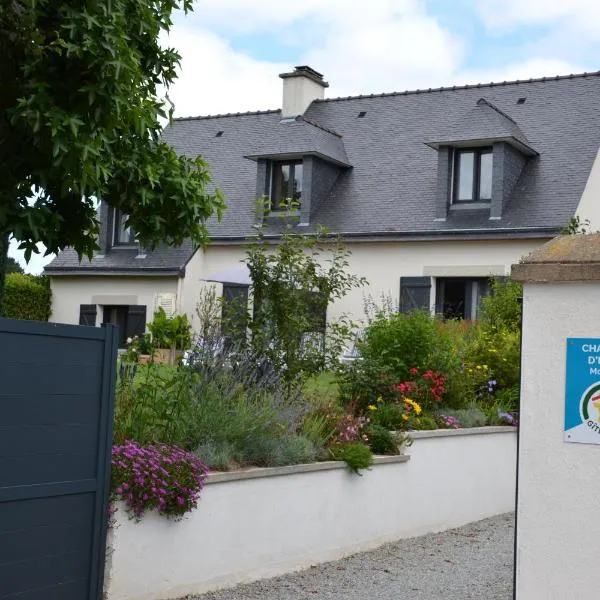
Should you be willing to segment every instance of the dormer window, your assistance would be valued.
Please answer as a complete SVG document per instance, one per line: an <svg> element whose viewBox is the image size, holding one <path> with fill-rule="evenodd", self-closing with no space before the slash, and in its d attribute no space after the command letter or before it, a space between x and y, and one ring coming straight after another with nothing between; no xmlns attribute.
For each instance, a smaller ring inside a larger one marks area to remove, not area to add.
<svg viewBox="0 0 600 600"><path fill-rule="evenodd" d="M303 167L302 161L274 161L271 165L271 182L270 191L271 211L279 211L288 209L290 202L297 204L301 204L302 194L302 189Z"/></svg>
<svg viewBox="0 0 600 600"><path fill-rule="evenodd" d="M127 227L125 224L126 219L126 215L118 209L114 209L113 218L113 246L133 245L136 243L135 234L131 227Z"/></svg>
<svg viewBox="0 0 600 600"><path fill-rule="evenodd" d="M455 150L454 168L453 203L474 202L490 202L492 198L492 186L493 152L491 147L475 148L476 149Z"/></svg>

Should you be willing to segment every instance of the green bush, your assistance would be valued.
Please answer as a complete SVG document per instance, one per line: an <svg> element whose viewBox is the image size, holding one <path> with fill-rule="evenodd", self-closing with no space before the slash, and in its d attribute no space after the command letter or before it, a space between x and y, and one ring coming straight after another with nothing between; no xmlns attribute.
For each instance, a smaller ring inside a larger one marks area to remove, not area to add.
<svg viewBox="0 0 600 600"><path fill-rule="evenodd" d="M381 425L371 424L366 431L369 442L369 446L373 454L382 455L396 455L400 453L399 446L401 440L393 433Z"/></svg>
<svg viewBox="0 0 600 600"><path fill-rule="evenodd" d="M475 370L478 366L487 371L490 380L496 381L495 387L501 389L518 387L520 379L520 332L504 328L498 329L484 325L478 327L465 354L465 363Z"/></svg>
<svg viewBox="0 0 600 600"><path fill-rule="evenodd" d="M486 414L477 406L474 405L467 408L455 410L444 410L443 414L448 417L454 417L458 422L462 428L482 427L488 424L488 419Z"/></svg>
<svg viewBox="0 0 600 600"><path fill-rule="evenodd" d="M377 406L377 410L371 414L371 420L373 424L381 427L388 431L393 431L400 430L405 428L405 422L402 417L406 414L403 406L395 402L391 403L379 403Z"/></svg>
<svg viewBox="0 0 600 600"><path fill-rule="evenodd" d="M194 391L197 378L193 372L175 367L153 363L141 365L122 362L116 389L114 428L114 440L117 445L133 439L143 445L158 443L175 444L190 450L191 425L195 417Z"/></svg>
<svg viewBox="0 0 600 600"><path fill-rule="evenodd" d="M522 284L508 279L504 281L494 280L491 281L491 294L482 299L481 313L481 321L497 329L505 329L515 332L519 332L521 325L521 306L520 299L522 296Z"/></svg>
<svg viewBox="0 0 600 600"><path fill-rule="evenodd" d="M6 274L2 316L15 319L19 319L43 321L48 321L51 313L51 292L48 279L43 276L36 276L17 273Z"/></svg>
<svg viewBox="0 0 600 600"><path fill-rule="evenodd" d="M353 403L363 412L380 396L385 401L392 401L398 397L394 386L411 378L409 371L413 368L423 370L430 369L443 374L458 360L452 336L442 331L440 322L423 311L415 311L408 314L378 311L365 331L363 340L358 344L362 358L340 369L338 375L341 401L346 404Z"/></svg>
<svg viewBox="0 0 600 600"><path fill-rule="evenodd" d="M423 311L414 311L410 313L381 314L366 328L363 339L359 344L361 355L364 360L377 362L385 367L385 371L399 381L406 381L409 377L409 370L414 367L427 369L437 367L431 363L439 352L440 338L436 320ZM449 347L442 349L449 352Z"/></svg>
<svg viewBox="0 0 600 600"><path fill-rule="evenodd" d="M434 430L440 428L436 420L433 416L427 415L422 415L416 420L415 425L415 429L420 430Z"/></svg>
<svg viewBox="0 0 600 600"><path fill-rule="evenodd" d="M169 348L174 347L178 349L184 350L190 347L191 343L191 326L186 315L177 315L169 318L161 306L154 315L153 320L148 325L148 329L152 336L152 343L157 348Z"/></svg>
<svg viewBox="0 0 600 600"><path fill-rule="evenodd" d="M345 461L350 471L358 474L360 470L367 469L373 464L373 455L369 447L365 444L361 442L351 442L353 443L344 444L339 447L334 454L335 459Z"/></svg>

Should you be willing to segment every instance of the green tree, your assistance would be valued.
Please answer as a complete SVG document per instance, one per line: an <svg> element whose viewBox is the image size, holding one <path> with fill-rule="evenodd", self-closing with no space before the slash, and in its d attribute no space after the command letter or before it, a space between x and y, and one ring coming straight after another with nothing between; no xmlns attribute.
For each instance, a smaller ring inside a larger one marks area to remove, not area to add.
<svg viewBox="0 0 600 600"><path fill-rule="evenodd" d="M20 265L15 259L11 257L7 257L6 262L6 274L13 273L17 273L22 274L25 272Z"/></svg>
<svg viewBox="0 0 600 600"><path fill-rule="evenodd" d="M101 198L126 215L140 242L153 248L160 242L178 246L187 237L199 244L206 242L205 220L215 213L219 216L224 206L220 192L210 190L210 175L206 164L200 157L193 159L178 156L170 146L160 140L161 121L172 115L172 105L158 97L174 81L180 57L174 49L160 47L159 34L170 29L173 10L191 11L192 0L96 0L88 2L69 0L3 0L0 5L0 198L0 291L4 272L9 235L19 242L27 261L41 241L51 254L71 245L82 256L91 256L97 247L98 220L94 199Z"/></svg>
<svg viewBox="0 0 600 600"><path fill-rule="evenodd" d="M317 373L338 359L345 344L353 333L354 325L347 317L342 316L325 324L325 314L329 304L342 298L353 289L365 284L366 280L348 272L350 252L340 239L329 239L325 230L321 229L315 233L299 235L286 230L276 242L266 237L261 226L254 241L248 247L246 261L252 282L250 289L253 308L249 313L244 310L241 329L250 332L251 345L258 355L266 357L282 376L289 389L304 378Z"/></svg>

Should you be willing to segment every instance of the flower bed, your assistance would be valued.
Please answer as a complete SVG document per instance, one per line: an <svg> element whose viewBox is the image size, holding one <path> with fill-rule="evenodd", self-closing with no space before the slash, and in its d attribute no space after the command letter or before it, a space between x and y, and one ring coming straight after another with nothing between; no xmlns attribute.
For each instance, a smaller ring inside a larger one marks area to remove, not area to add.
<svg viewBox="0 0 600 600"><path fill-rule="evenodd" d="M114 517L117 522L109 537L106 592L109 600L161 600L195 594L245 581L273 576L375 547L385 542L451 528L514 509L515 491L516 437L513 427L489 427L485 428L418 432L407 456L376 457L374 466L359 477L350 473L342 462L327 462L268 469L251 469L239 472L209 474L198 507L179 521L168 520L152 511L139 523L129 519L125 510L118 510Z"/></svg>

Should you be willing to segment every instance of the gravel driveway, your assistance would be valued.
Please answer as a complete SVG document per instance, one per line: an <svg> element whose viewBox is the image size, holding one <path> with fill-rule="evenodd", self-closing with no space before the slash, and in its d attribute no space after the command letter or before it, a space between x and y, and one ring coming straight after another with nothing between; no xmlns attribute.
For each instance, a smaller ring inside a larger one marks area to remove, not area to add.
<svg viewBox="0 0 600 600"><path fill-rule="evenodd" d="M190 597L190 600L456 600L512 600L514 514L506 514L443 533L399 541L370 552L357 554L341 560L312 567L307 570L226 590Z"/></svg>

